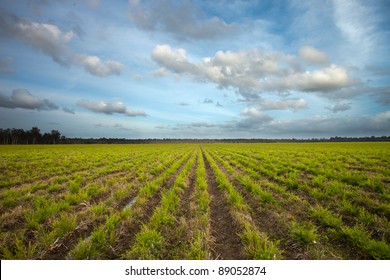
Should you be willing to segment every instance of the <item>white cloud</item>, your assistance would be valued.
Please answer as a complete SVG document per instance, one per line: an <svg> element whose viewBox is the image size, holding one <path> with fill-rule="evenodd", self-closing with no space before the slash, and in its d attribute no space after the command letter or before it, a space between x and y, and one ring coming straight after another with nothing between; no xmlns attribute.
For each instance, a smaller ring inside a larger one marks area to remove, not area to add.
<svg viewBox="0 0 390 280"><path fill-rule="evenodd" d="M190 62L184 49L173 50L169 45L157 45L152 53L152 58L164 69L180 75L185 75L196 81L216 83L220 88L227 88L231 87L235 89L246 98L251 98L260 94L265 91L273 91L284 92L293 91L316 92L329 92L338 90L349 87L358 82L350 77L346 68L334 64L314 70L305 70L300 62L302 58L275 52L266 52L255 49L247 50L241 50L236 52L228 51L227 52L219 51L212 57L206 57L197 62ZM321 53L312 50L311 59L320 62L323 58ZM309 56L306 51L305 55L307 60Z"/></svg>
<svg viewBox="0 0 390 280"><path fill-rule="evenodd" d="M192 65L188 62L186 55L186 51L183 49L172 50L169 45L157 45L152 53L152 59L158 63L162 65L167 69L176 73L180 73L191 72Z"/></svg>
<svg viewBox="0 0 390 280"><path fill-rule="evenodd" d="M61 31L59 27L53 24L45 23L38 23L25 19L21 19L15 16L10 17L11 19L0 16L0 33L12 38L18 39L41 51L52 58L56 62L62 65L82 65L86 71L95 76L104 77L111 75L120 75L123 69L123 65L117 61L109 60L104 62L103 63L99 57L87 55L75 54L68 48L67 44L74 36L73 31L65 32Z"/></svg>
<svg viewBox="0 0 390 280"><path fill-rule="evenodd" d="M140 116L146 116L145 112L141 110L131 110L126 107L122 102L114 102L116 103L101 101L103 102L98 102L87 100L79 100L76 104L80 106L90 110L94 112L108 114L106 115L111 115L114 113L123 114L131 117Z"/></svg>
<svg viewBox="0 0 390 280"><path fill-rule="evenodd" d="M78 61L85 69L85 70L93 75L101 77L104 77L112 75L120 75L123 69L123 64L120 63L115 61L110 60L103 62L101 61L99 57L95 56L91 56L79 55L77 57Z"/></svg>
<svg viewBox="0 0 390 280"><path fill-rule="evenodd" d="M242 115L251 117L259 119L263 118L265 115L264 113L255 108L244 108L246 109L242 110L240 114Z"/></svg>
<svg viewBox="0 0 390 280"><path fill-rule="evenodd" d="M328 62L328 59L326 54L310 46L305 46L301 48L299 52L299 56L304 60L309 62L321 64L324 64Z"/></svg>
<svg viewBox="0 0 390 280"><path fill-rule="evenodd" d="M63 65L67 65L69 62L69 51L66 44L73 38L74 34L72 31L66 32L62 32L56 25L45 23L39 23L24 19L20 19L14 16L10 19L7 19L0 16L0 31L7 36L19 39L48 55L55 61Z"/></svg>
<svg viewBox="0 0 390 280"><path fill-rule="evenodd" d="M282 78L269 80L264 83L265 84L264 88L270 90L293 90L311 92L325 92L332 91L340 89L351 86L358 82L353 80L349 77L346 68L333 64L328 67L321 69L313 71L309 71L294 73L292 73Z"/></svg>

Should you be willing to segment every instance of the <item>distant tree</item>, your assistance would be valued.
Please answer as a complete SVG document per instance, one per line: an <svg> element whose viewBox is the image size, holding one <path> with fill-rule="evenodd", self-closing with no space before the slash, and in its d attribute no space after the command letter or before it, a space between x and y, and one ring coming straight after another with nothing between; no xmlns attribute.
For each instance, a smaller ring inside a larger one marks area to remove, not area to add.
<svg viewBox="0 0 390 280"><path fill-rule="evenodd" d="M9 140L11 135L11 131L8 127L5 131L5 135L6 139L5 137L6 143L7 144L9 144Z"/></svg>
<svg viewBox="0 0 390 280"><path fill-rule="evenodd" d="M51 144L52 142L52 135L49 133L44 133L41 137L41 144Z"/></svg>
<svg viewBox="0 0 390 280"><path fill-rule="evenodd" d="M31 135L31 131L27 130L23 132L23 140L22 140L24 144L29 144L32 137Z"/></svg>
<svg viewBox="0 0 390 280"><path fill-rule="evenodd" d="M23 129L17 129L13 128L11 131L11 141L12 145L17 144L18 144L22 137L23 137L24 131Z"/></svg>
<svg viewBox="0 0 390 280"><path fill-rule="evenodd" d="M5 130L1 128L0 129L0 136L2 140L2 143L5 144Z"/></svg>
<svg viewBox="0 0 390 280"><path fill-rule="evenodd" d="M35 144L36 144L37 140L41 137L40 129L37 127L32 127L31 132L30 130L32 137L32 141L33 139L32 143Z"/></svg>
<svg viewBox="0 0 390 280"><path fill-rule="evenodd" d="M52 130L51 132L52 144L55 144L59 142L61 135L59 131L57 130Z"/></svg>

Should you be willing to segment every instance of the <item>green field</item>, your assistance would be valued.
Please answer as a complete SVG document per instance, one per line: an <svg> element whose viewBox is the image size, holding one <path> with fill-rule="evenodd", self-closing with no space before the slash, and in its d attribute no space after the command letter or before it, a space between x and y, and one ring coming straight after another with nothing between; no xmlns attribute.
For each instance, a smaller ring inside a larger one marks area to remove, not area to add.
<svg viewBox="0 0 390 280"><path fill-rule="evenodd" d="M0 227L1 259L390 259L390 143L281 143L277 144L162 144L136 145L58 145L0 146Z"/></svg>

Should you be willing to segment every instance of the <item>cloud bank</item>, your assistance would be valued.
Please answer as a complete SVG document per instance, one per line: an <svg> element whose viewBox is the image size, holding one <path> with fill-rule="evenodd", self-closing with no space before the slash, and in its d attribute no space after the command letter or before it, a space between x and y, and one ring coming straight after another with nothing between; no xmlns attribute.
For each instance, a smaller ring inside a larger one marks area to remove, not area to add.
<svg viewBox="0 0 390 280"><path fill-rule="evenodd" d="M255 49L245 50L241 50L236 52L230 51L219 51L212 57L205 57L199 61L192 62L188 60L187 55L185 50L180 48L175 50L168 45L157 45L151 55L153 60L166 70L179 75L186 76L196 81L214 83L221 88L233 88L244 97L249 99L255 97L264 92L286 92L291 91L314 92L330 92L339 90L350 87L358 83L358 81L351 78L346 68L335 64L326 65L318 69L305 69L303 62L312 62L311 66L325 63L327 59L325 54L311 47L304 47L301 51L299 56L294 56L276 52L268 52Z"/></svg>

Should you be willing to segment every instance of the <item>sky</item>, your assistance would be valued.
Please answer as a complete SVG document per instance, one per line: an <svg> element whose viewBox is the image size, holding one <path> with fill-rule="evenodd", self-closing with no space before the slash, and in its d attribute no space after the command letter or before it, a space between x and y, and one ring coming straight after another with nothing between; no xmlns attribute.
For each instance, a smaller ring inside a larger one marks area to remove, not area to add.
<svg viewBox="0 0 390 280"><path fill-rule="evenodd" d="M217 0L213 1L137 0L122 1L86 0L75 1L61 0L36 0L14 1L0 0L0 128L21 128L27 130L37 125L43 133L58 130L67 137L122 138L309 138L380 136L390 136L390 2L386 0L279 0Z"/></svg>

